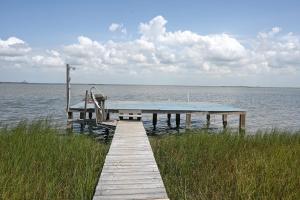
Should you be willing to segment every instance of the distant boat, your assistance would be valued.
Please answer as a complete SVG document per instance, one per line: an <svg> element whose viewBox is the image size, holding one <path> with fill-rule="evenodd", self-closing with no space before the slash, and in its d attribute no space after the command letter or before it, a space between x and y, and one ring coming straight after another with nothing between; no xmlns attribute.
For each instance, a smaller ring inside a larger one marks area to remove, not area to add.
<svg viewBox="0 0 300 200"><path fill-rule="evenodd" d="M29 83L25 80L24 80L20 83L24 84L28 84Z"/></svg>

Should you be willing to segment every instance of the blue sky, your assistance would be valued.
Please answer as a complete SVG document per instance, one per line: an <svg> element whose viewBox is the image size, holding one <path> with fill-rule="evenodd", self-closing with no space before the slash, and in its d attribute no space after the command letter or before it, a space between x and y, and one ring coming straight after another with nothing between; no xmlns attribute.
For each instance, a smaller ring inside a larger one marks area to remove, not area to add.
<svg viewBox="0 0 300 200"><path fill-rule="evenodd" d="M199 71L205 81L191 80L192 74L186 73L185 78L176 74L158 77L158 83L167 84L183 84L188 80L188 84L214 85L215 77L221 77L215 85L242 85L299 86L300 82L294 76L299 74L299 61L296 54L290 55L290 60L278 57L270 57L276 46L272 45L275 41L280 46L294 42L293 51L298 51L299 40L297 41L299 33L300 5L299 1L260 1L256 0L250 1L149 1L142 0L129 1L60 1L56 0L48 1L18 1L12 0L6 1L0 0L0 38L3 42L2 52L7 51L7 44L13 44L8 51L14 55L19 54L17 59L4 58L8 52L3 53L1 62L1 48L0 52L0 69L2 73L0 81L16 81L20 79L36 82L42 81L49 82L62 82L59 69L51 70L47 66L43 69L42 63L38 68L30 59L35 57L34 62L45 63L52 51L59 53L60 59L65 62L70 61L76 63L71 57L78 54L69 51L72 45L86 45L79 42L79 37L83 36L104 46L106 51L124 52L124 49L112 49L107 42L111 40L119 45L141 39L152 43L159 52L154 52L156 59L150 64L165 64L159 68L163 71L176 71L182 74L182 60L175 61L178 56L173 49L185 49L187 45L180 42L187 34L176 35L177 39L171 45L162 43L162 40L144 37L146 32L141 33L141 23L150 25L155 17L160 16L167 22L162 25L163 19L157 19L152 22L166 28L166 31L160 34L165 38L179 31L188 31L197 35L195 41L201 46L217 45L222 39L226 39L224 33L240 43L243 47L231 46L224 47L225 53L228 49L239 48L230 55L221 55L218 51L214 60L208 55L190 64L199 66L201 70L191 68ZM90 70L81 62L84 73L93 73L104 69L122 68L121 63L135 65L137 69L132 68L126 70L130 72L125 79L115 76L116 70L107 71L105 82L122 83L129 78L133 83L150 84L152 75L148 73L150 63L134 62L130 61L114 63L103 58L99 65ZM269 69L259 70L264 72L250 74L243 69L248 76L243 75L240 71L236 72L240 78L236 81L229 81L232 77L224 78L223 74L237 67L232 65L232 59L239 59L240 64L246 63L250 68L261 69L267 61ZM268 47L260 48L269 60L263 61L259 58L250 57L250 53L258 50L252 46L264 43L257 39L260 33L269 33L268 40ZM202 56L203 52L195 47L191 47L191 52L186 59L195 54ZM112 31L108 30L113 22L127 32L122 34L120 29ZM211 35L218 35L222 38L217 42L204 38ZM97 56L95 45L91 51L94 57L85 57L91 63ZM137 49L131 56L143 56L148 59L149 52L140 55ZM23 49L21 54L13 45L17 46L26 45L28 51ZM244 51L242 47L248 51L247 56L243 55L236 56L238 50ZM282 56L292 49L282 49L277 53ZM20 39L24 44L19 41L7 42L10 37ZM171 55L173 61L169 59L159 57L164 54ZM17 80L12 76L16 71L20 72ZM201 73L202 68L215 73ZM277 70L286 67L286 73ZM92 82L102 82L93 77ZM227 69L216 70L223 66L227 66ZM18 63L22 56L26 61ZM279 80L280 84L274 83L273 79ZM145 76L146 82L139 76ZM274 34L270 33L275 26ZM64 52L69 45L68 53ZM273 65L277 71L273 72ZM252 61L245 62L246 58ZM147 69L141 72L140 68ZM292 32L293 38L288 34ZM263 77L269 77L267 81ZM89 82L88 78L83 82ZM15 65L19 69L14 69ZM287 72L291 70L291 75ZM255 58L258 62L254 62Z"/></svg>

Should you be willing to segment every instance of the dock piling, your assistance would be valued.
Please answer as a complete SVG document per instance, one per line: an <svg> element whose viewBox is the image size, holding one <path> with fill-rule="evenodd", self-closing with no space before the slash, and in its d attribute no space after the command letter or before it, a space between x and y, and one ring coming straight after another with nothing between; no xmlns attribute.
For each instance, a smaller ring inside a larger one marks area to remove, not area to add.
<svg viewBox="0 0 300 200"><path fill-rule="evenodd" d="M85 124L84 119L85 118L84 115L85 113L84 112L80 112L80 119L83 121L80 121L80 130L82 131L84 128L84 122Z"/></svg>
<svg viewBox="0 0 300 200"><path fill-rule="evenodd" d="M186 128L189 129L191 128L191 113L186 113Z"/></svg>
<svg viewBox="0 0 300 200"><path fill-rule="evenodd" d="M67 118L68 116L67 125L67 129L68 129L72 130L73 128L73 120L72 122L73 118L73 112L69 112L66 114L68 114Z"/></svg>
<svg viewBox="0 0 300 200"><path fill-rule="evenodd" d="M153 128L156 129L157 121L157 113L153 113Z"/></svg>
<svg viewBox="0 0 300 200"><path fill-rule="evenodd" d="M222 114L222 118L223 126L224 130L226 128L228 123L227 118L227 114Z"/></svg>
<svg viewBox="0 0 300 200"><path fill-rule="evenodd" d="M168 113L167 116L167 124L170 128L171 124L171 113Z"/></svg>
<svg viewBox="0 0 300 200"><path fill-rule="evenodd" d="M245 127L246 115L247 114L243 113L239 115L239 130L241 131L245 131Z"/></svg>
<svg viewBox="0 0 300 200"><path fill-rule="evenodd" d="M110 120L110 113L108 111L106 114L106 120Z"/></svg>
<svg viewBox="0 0 300 200"><path fill-rule="evenodd" d="M208 128L210 124L210 114L207 114L206 116L207 122L207 124L206 122L207 128Z"/></svg>
<svg viewBox="0 0 300 200"><path fill-rule="evenodd" d="M176 127L179 128L180 126L180 114L177 113L176 116Z"/></svg>

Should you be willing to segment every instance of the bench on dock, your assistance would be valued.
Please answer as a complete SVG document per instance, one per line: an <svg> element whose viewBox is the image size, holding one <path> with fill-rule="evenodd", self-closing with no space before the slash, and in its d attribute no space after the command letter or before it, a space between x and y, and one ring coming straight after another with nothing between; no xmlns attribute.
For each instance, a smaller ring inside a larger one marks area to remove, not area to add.
<svg viewBox="0 0 300 200"><path fill-rule="evenodd" d="M141 110L121 110L123 109L119 110L118 115L119 115L119 119L122 120L126 119L131 120L135 119L139 121L142 119L142 114Z"/></svg>

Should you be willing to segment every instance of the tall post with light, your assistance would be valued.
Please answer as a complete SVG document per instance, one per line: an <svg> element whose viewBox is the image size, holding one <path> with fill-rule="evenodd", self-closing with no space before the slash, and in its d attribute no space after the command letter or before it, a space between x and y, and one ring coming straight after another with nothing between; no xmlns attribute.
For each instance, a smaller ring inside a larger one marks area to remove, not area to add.
<svg viewBox="0 0 300 200"><path fill-rule="evenodd" d="M72 121L73 117L73 113L69 111L70 107L70 82L71 80L70 75L70 71L71 69L75 70L75 67L72 67L68 64L66 64L66 93L67 103L66 110L68 117L67 128L72 128L73 123Z"/></svg>

